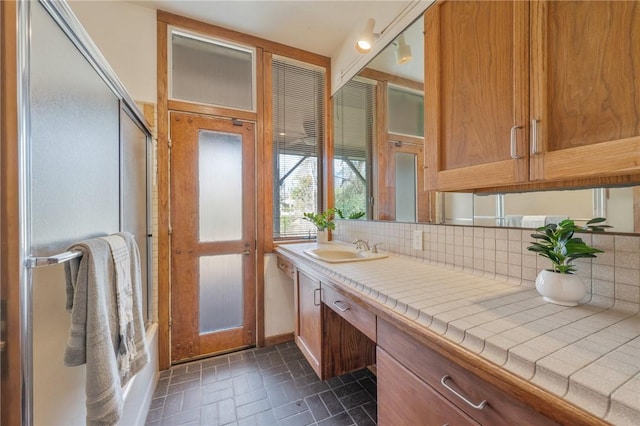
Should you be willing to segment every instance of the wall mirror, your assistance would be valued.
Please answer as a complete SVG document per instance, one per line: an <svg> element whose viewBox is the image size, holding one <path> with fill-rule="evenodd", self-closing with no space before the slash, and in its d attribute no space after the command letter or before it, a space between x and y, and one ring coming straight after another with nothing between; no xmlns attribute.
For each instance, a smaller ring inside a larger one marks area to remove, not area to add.
<svg viewBox="0 0 640 426"><path fill-rule="evenodd" d="M469 193L430 193L423 191L424 103L424 53L423 20L422 15L404 30L398 37L375 57L351 80L333 96L334 153L334 182L335 204L346 216L365 212L363 219L404 222L428 222L474 226L532 227L541 222L557 221L568 216L580 223L592 217L607 217L613 232L640 233L640 186L544 191L520 193L477 195Z"/></svg>

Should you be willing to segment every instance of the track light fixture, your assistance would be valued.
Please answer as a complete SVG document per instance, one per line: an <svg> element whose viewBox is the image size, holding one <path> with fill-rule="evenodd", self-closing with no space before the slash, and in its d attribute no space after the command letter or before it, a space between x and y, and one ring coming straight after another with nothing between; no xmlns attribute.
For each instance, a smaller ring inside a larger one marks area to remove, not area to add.
<svg viewBox="0 0 640 426"><path fill-rule="evenodd" d="M375 21L373 18L368 18L367 22L364 30L358 38L355 46L357 51L361 53L368 53L370 50L374 42L379 36L380 34L374 33Z"/></svg>
<svg viewBox="0 0 640 426"><path fill-rule="evenodd" d="M395 44L396 48L395 52L396 60L397 64L403 64L409 62L412 58L411 46L407 44L404 37L404 34L401 34L397 39Z"/></svg>

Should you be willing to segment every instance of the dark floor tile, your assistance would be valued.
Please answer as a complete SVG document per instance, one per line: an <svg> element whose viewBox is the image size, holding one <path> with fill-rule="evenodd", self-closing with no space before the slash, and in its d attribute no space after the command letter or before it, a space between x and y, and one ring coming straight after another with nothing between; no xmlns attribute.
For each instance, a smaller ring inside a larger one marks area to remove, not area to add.
<svg viewBox="0 0 640 426"><path fill-rule="evenodd" d="M162 396L162 397L153 398L150 404L149 410L150 409L151 410L164 407L163 406L166 398L166 396Z"/></svg>
<svg viewBox="0 0 640 426"><path fill-rule="evenodd" d="M351 373L346 373L346 374L339 376L340 380L345 384L348 384L353 382L357 380L356 379Z"/></svg>
<svg viewBox="0 0 640 426"><path fill-rule="evenodd" d="M320 398L318 394L307 397L305 400L315 420L318 421L326 418L330 416L330 415L326 407Z"/></svg>
<svg viewBox="0 0 640 426"><path fill-rule="evenodd" d="M256 348L253 354L257 357L260 355L269 354L267 353L277 352L278 350L277 346L273 345L274 346L269 346L261 348Z"/></svg>
<svg viewBox="0 0 640 426"><path fill-rule="evenodd" d="M332 389L335 388L337 388L343 386L344 384L340 379L340 378L336 376L337 377L333 377L327 380L326 381Z"/></svg>
<svg viewBox="0 0 640 426"><path fill-rule="evenodd" d="M198 361L193 363L187 364L187 374L195 373L196 372L200 372L202 369L202 362L200 361Z"/></svg>
<svg viewBox="0 0 640 426"><path fill-rule="evenodd" d="M238 419L240 419L248 417L264 411L271 410L271 406L267 398L252 402L248 404L240 406L237 406L236 411Z"/></svg>
<svg viewBox="0 0 640 426"><path fill-rule="evenodd" d="M294 384L297 386L302 386L310 384L319 382L320 381L317 375L315 373L313 374L305 375L300 377L294 378Z"/></svg>
<svg viewBox="0 0 640 426"><path fill-rule="evenodd" d="M222 365L215 366L216 376L218 380L224 379L227 379L231 377L231 374L230 369L228 364L224 364Z"/></svg>
<svg viewBox="0 0 640 426"><path fill-rule="evenodd" d="M357 426L375 426L376 423L361 406L348 410L349 415Z"/></svg>
<svg viewBox="0 0 640 426"><path fill-rule="evenodd" d="M172 372L171 376L173 377L175 376L179 376L187 373L187 365L185 364L182 364L172 367Z"/></svg>
<svg viewBox="0 0 640 426"><path fill-rule="evenodd" d="M261 355L256 355L255 361L259 369L264 370L272 367L271 361L268 355L267 354L263 354Z"/></svg>
<svg viewBox="0 0 640 426"><path fill-rule="evenodd" d="M193 388L195 389L190 389L184 392L183 399L182 410L185 411L200 408L202 404L202 388Z"/></svg>
<svg viewBox="0 0 640 426"><path fill-rule="evenodd" d="M150 409L148 412L146 420L146 424L156 421L160 420L162 417L162 407L158 408Z"/></svg>
<svg viewBox="0 0 640 426"><path fill-rule="evenodd" d="M275 366L284 364L284 361L282 357L279 352L273 352L268 355L269 358L272 366Z"/></svg>
<svg viewBox="0 0 640 426"><path fill-rule="evenodd" d="M167 378L169 378L171 375L171 369L167 369L167 370L160 371L159 378L161 380Z"/></svg>
<svg viewBox="0 0 640 426"><path fill-rule="evenodd" d="M236 406L237 407L257 401L264 399L269 399L267 394L266 389L262 388L263 389L258 389L254 391L239 395L234 398Z"/></svg>
<svg viewBox="0 0 640 426"><path fill-rule="evenodd" d="M307 373L305 369L303 368L301 363L307 361L294 361L287 364L286 365L288 369L289 372L291 373L292 377L296 378L304 376L311 373Z"/></svg>
<svg viewBox="0 0 640 426"><path fill-rule="evenodd" d="M233 387L233 381L230 379L226 379L224 380L215 381L212 383L202 385L203 391L210 392L211 392L224 389L232 389Z"/></svg>
<svg viewBox="0 0 640 426"><path fill-rule="evenodd" d="M331 415L335 415L344 411L344 408L336 396L331 390L320 393L319 395Z"/></svg>
<svg viewBox="0 0 640 426"><path fill-rule="evenodd" d="M229 363L229 359L227 355L223 355L221 356L215 357L203 360L201 363L203 369L212 368L221 365L228 365Z"/></svg>
<svg viewBox="0 0 640 426"><path fill-rule="evenodd" d="M183 394L181 391L180 393L170 394L167 396L164 405L162 417L166 417L171 416L180 413L182 410Z"/></svg>
<svg viewBox="0 0 640 426"><path fill-rule="evenodd" d="M314 424L314 420L312 415L309 411L305 411L278 421L278 426L305 426Z"/></svg>
<svg viewBox="0 0 640 426"><path fill-rule="evenodd" d="M340 398L354 393L359 391L363 389L360 385L360 384L356 382L352 382L352 383L347 384L337 388L334 388L333 390L337 397Z"/></svg>
<svg viewBox="0 0 640 426"><path fill-rule="evenodd" d="M364 389L353 394L348 395L340 399L340 401L347 410L364 404L367 402L371 401L371 397L369 395Z"/></svg>
<svg viewBox="0 0 640 426"><path fill-rule="evenodd" d="M233 384L234 394L239 395L253 391L264 387L262 376L258 373L252 373L232 378Z"/></svg>
<svg viewBox="0 0 640 426"><path fill-rule="evenodd" d="M298 413L309 410L306 404L303 400L299 400L275 408L273 409L276 419L280 420L291 416Z"/></svg>
<svg viewBox="0 0 640 426"><path fill-rule="evenodd" d="M268 426L277 425L277 421L274 415L272 410L266 410L255 415L244 418L239 420L238 423L239 426Z"/></svg>
<svg viewBox="0 0 640 426"><path fill-rule="evenodd" d="M167 378L161 379L159 380L155 390L154 393L154 398L162 396L165 396L167 393L169 381L170 380L167 376Z"/></svg>
<svg viewBox="0 0 640 426"><path fill-rule="evenodd" d="M236 376L240 375L254 372L258 372L259 369L255 360L241 360L236 362L232 362L229 364L230 372L232 376Z"/></svg>
<svg viewBox="0 0 640 426"><path fill-rule="evenodd" d="M290 402L284 391L281 386L274 386L266 389L272 407L277 407L285 404Z"/></svg>
<svg viewBox="0 0 640 426"><path fill-rule="evenodd" d="M370 371L366 368L364 368L362 369L350 372L351 376L356 380L358 380L369 376Z"/></svg>
<svg viewBox="0 0 640 426"><path fill-rule="evenodd" d="M367 392L371 398L375 401L377 401L377 385L374 381L369 378L365 378L358 381L358 382Z"/></svg>
<svg viewBox="0 0 640 426"><path fill-rule="evenodd" d="M377 422L377 405L375 402L371 401L363 405L362 407L373 420Z"/></svg>
<svg viewBox="0 0 640 426"><path fill-rule="evenodd" d="M201 376L201 372L199 369L196 371L188 372L183 374L171 376L169 384L170 387L174 385L194 380L199 380Z"/></svg>
<svg viewBox="0 0 640 426"><path fill-rule="evenodd" d="M168 395L172 394L187 391L185 390L196 388L201 386L200 378L197 379L179 383L175 384L169 384L167 392Z"/></svg>
<svg viewBox="0 0 640 426"><path fill-rule="evenodd" d="M319 381L305 386L300 386L296 387L298 392L296 394L300 396L300 398L304 398L311 395L320 393L330 389L328 385L324 382Z"/></svg>
<svg viewBox="0 0 640 426"><path fill-rule="evenodd" d="M213 404L205 405L201 408L201 417L200 419L201 425L218 425L218 404L214 402Z"/></svg>
<svg viewBox="0 0 640 426"><path fill-rule="evenodd" d="M235 408L235 403L234 405L233 399L229 399L218 402L218 424L223 425L233 422L237 420Z"/></svg>
<svg viewBox="0 0 640 426"><path fill-rule="evenodd" d="M166 426L172 426L185 425L194 422L200 422L200 409L195 410L185 411L175 415L167 417L164 415L161 421L161 425Z"/></svg>
<svg viewBox="0 0 640 426"><path fill-rule="evenodd" d="M320 426L350 426L354 424L354 423L350 416L345 412L344 412L337 415L321 421L317 423Z"/></svg>
<svg viewBox="0 0 640 426"><path fill-rule="evenodd" d="M233 398L233 388L223 388L225 389L216 390L211 392L207 392L203 390L201 398L203 405L210 404L216 402Z"/></svg>
<svg viewBox="0 0 640 426"><path fill-rule="evenodd" d="M210 368L206 369L203 369L201 373L201 384L202 386L218 381L218 377L215 368Z"/></svg>

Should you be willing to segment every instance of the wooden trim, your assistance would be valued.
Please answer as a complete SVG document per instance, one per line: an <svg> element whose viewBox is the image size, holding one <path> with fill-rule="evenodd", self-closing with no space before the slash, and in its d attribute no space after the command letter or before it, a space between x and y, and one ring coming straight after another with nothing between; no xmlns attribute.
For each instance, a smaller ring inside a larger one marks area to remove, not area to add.
<svg viewBox="0 0 640 426"><path fill-rule="evenodd" d="M516 185L476 188L467 192L484 193L494 193L498 192L502 193L517 192L546 190L573 189L613 186L623 186L636 185L640 184L640 174L628 174L630 175L607 177L592 177L567 180L549 181L539 181Z"/></svg>
<svg viewBox="0 0 640 426"><path fill-rule="evenodd" d="M387 135L387 142L391 141L395 141L414 145L418 145L423 146L424 144L424 138L420 137L405 135L389 132Z"/></svg>
<svg viewBox="0 0 640 426"><path fill-rule="evenodd" d="M383 81L390 84L403 87L417 91L424 92L424 84L421 82L402 77L384 72L369 68L365 68L357 74L358 76L378 81Z"/></svg>
<svg viewBox="0 0 640 426"><path fill-rule="evenodd" d="M264 346L272 346L293 341L294 341L294 332L288 332L290 333L286 333L267 337L264 340Z"/></svg>
<svg viewBox="0 0 640 426"><path fill-rule="evenodd" d="M640 187L633 187L633 207L634 227L634 233L640 233Z"/></svg>
<svg viewBox="0 0 640 426"><path fill-rule="evenodd" d="M330 67L331 58L327 57L310 52L239 32L211 24L206 23L160 10L158 10L157 15L158 21L170 25L202 33L211 36L246 45L260 48L273 54L293 58L308 63L322 67Z"/></svg>
<svg viewBox="0 0 640 426"><path fill-rule="evenodd" d="M171 363L170 320L170 237L169 233L170 219L169 200L170 202L169 185L168 111L167 48L167 25L162 22L157 22L157 88L158 92L157 107L157 121L158 141L157 145L158 193L158 313L159 329L158 342L159 364L160 371L169 368Z"/></svg>
<svg viewBox="0 0 640 426"><path fill-rule="evenodd" d="M268 188L264 173L264 165L262 161L264 154L264 131L265 123L264 118L265 86L264 82L266 70L264 64L264 55L262 49L258 48L256 54L256 101L257 117L263 118L257 121L255 131L255 145L254 150L255 174L254 179L255 191L251 196L255 198L253 204L255 223L254 232L256 248L255 279L254 279L256 303L255 311L256 329L255 342L257 347L263 347L265 338L265 309L264 305L265 297L265 240L267 236L263 234L264 218L259 212L266 211L262 196Z"/></svg>
<svg viewBox="0 0 640 426"><path fill-rule="evenodd" d="M258 207L262 213L258 215L259 224L258 229L262 234L260 239L263 246L264 253L272 253L274 248L273 239L273 179L273 109L272 105L273 95L272 54L268 52L263 52L263 94L262 121L263 137L258 149L258 160L257 175L261 177L258 183Z"/></svg>
<svg viewBox="0 0 640 426"><path fill-rule="evenodd" d="M6 322L4 329L0 331L0 338L7 344L2 352L1 397L0 403L1 411L0 424L11 426L22 425L21 403L22 399L22 382L20 308L20 280L22 268L20 261L19 208L18 131L18 121L17 88L18 84L17 65L17 9L15 1L2 1L0 5L0 70L2 75L0 93L1 114L0 119L0 185L0 233L2 240L0 251L0 296L2 300L2 320Z"/></svg>
<svg viewBox="0 0 640 426"><path fill-rule="evenodd" d="M204 115L222 117L227 117L237 119L243 121L249 121L256 122L258 117L258 113L254 112L221 107L210 105L199 104L190 102L173 100L167 100L168 110L175 111L193 113ZM260 83L258 80L258 90L260 87Z"/></svg>
<svg viewBox="0 0 640 426"><path fill-rule="evenodd" d="M440 108L440 48L440 11L441 3L437 3L425 11L424 16L424 57L431 60L425 61L424 72L424 79L425 97L424 101L425 147L424 156L425 154L424 166L426 169L424 185L426 190L439 190L438 173L441 169L441 154L440 143L442 130L439 122Z"/></svg>
<svg viewBox="0 0 640 426"><path fill-rule="evenodd" d="M387 146L388 118L386 113L387 103L387 83L383 81L376 84L376 134L376 140L372 143L375 153L372 157L376 163L373 169L376 175L373 180L376 184L374 196L374 217L378 220L395 220L395 211L391 215L388 208L391 199L390 188L388 184L387 173L383 173L386 168L388 152Z"/></svg>

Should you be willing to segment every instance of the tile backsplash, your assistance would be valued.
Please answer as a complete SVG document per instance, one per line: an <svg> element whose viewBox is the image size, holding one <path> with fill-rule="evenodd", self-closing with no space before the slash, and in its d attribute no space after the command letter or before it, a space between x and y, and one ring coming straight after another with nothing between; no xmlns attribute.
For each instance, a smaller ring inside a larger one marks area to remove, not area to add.
<svg viewBox="0 0 640 426"><path fill-rule="evenodd" d="M508 229L477 227L346 220L337 220L333 240L350 243L356 238L368 240L372 243L382 243L379 249L414 258L418 260L470 273L502 279L516 285L534 286L534 282L539 270L549 268L552 264L546 259L526 249L531 244L533 229ZM589 297L598 296L616 301L629 302L640 305L640 236L584 233L579 235L586 243L605 251L593 259L580 259L575 261L579 276L583 278ZM423 232L422 250L413 249L414 230Z"/></svg>

